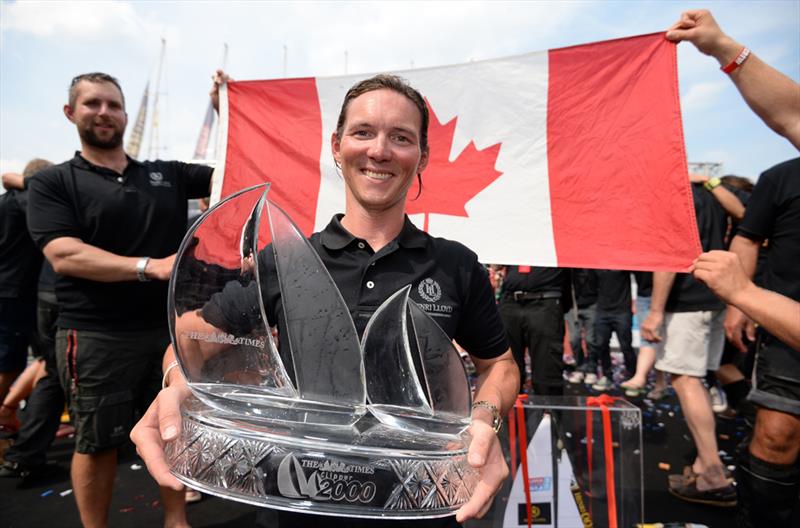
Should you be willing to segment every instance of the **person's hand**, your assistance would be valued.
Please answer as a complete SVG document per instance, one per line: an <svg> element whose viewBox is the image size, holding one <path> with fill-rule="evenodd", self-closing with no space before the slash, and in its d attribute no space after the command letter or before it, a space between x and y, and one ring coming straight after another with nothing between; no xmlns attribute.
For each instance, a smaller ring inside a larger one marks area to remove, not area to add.
<svg viewBox="0 0 800 528"><path fill-rule="evenodd" d="M715 295L728 304L736 304L736 297L746 293L755 286L747 276L737 254L727 251L714 250L700 255L693 263L690 271L696 279L707 285Z"/></svg>
<svg viewBox="0 0 800 528"><path fill-rule="evenodd" d="M169 470L164 451L165 444L178 438L181 428L180 404L189 394L189 390L182 376L173 375L174 382L166 388L160 391L156 398L142 417L132 430L130 436L136 447L137 452L144 461L150 474L160 486L180 491L185 487Z"/></svg>
<svg viewBox="0 0 800 528"><path fill-rule="evenodd" d="M221 85L226 83L231 80L229 76L222 70L218 68L212 76L212 80L213 84L209 94L211 98L213 108L219 113L219 90Z"/></svg>
<svg viewBox="0 0 800 528"><path fill-rule="evenodd" d="M483 517L492 505L492 500L509 474L509 469L504 457L497 435L489 424L481 420L474 420L470 428L472 439L469 449L467 460L471 467L479 470L480 478L469 501L463 505L456 513L456 521L460 523L470 519Z"/></svg>
<svg viewBox="0 0 800 528"><path fill-rule="evenodd" d="M164 258L151 258L145 269L145 275L149 278L154 280L169 281L176 257L176 255L174 254Z"/></svg>
<svg viewBox="0 0 800 528"><path fill-rule="evenodd" d="M647 315L647 316L640 326L641 336L645 339L652 342L659 342L663 340L660 334L660 330L663 322L664 314L660 311L656 311L651 309Z"/></svg>
<svg viewBox="0 0 800 528"><path fill-rule="evenodd" d="M738 349L742 352L747 352L746 338L750 341L755 341L756 334L755 325L747 316L736 307L729 305L727 309L724 326L727 339Z"/></svg>
<svg viewBox="0 0 800 528"><path fill-rule="evenodd" d="M706 10L690 10L682 13L680 19L667 30L666 35L668 40L677 42L686 40L695 45L702 53L715 57L721 62L727 63L742 48L723 32L710 12Z"/></svg>
<svg viewBox="0 0 800 528"><path fill-rule="evenodd" d="M709 177L705 175L696 173L689 172L689 179L691 183L706 183L709 179Z"/></svg>

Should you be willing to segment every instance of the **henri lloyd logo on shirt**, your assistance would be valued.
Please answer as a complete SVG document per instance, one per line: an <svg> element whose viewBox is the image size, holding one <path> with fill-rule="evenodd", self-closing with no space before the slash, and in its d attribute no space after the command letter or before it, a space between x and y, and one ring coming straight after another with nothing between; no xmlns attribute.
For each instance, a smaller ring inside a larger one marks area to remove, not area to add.
<svg viewBox="0 0 800 528"><path fill-rule="evenodd" d="M417 291L420 296L427 303L419 303L419 306L425 310L429 315L450 317L450 315L453 311L453 306L441 304L435 304L442 298L442 289L438 282L429 277L421 281L418 286Z"/></svg>
<svg viewBox="0 0 800 528"><path fill-rule="evenodd" d="M149 175L150 185L154 187L167 187L167 188L171 187L171 182L165 181L162 172L150 172Z"/></svg>

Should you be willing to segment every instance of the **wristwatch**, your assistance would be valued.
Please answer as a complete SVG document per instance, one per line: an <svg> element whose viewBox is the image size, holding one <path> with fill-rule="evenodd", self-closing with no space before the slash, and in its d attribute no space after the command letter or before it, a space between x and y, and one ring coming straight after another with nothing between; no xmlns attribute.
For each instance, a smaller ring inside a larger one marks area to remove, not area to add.
<svg viewBox="0 0 800 528"><path fill-rule="evenodd" d="M495 433L499 432L502 426L502 419L499 412L498 408L493 404L487 401L481 401L473 402L472 409L474 410L478 408L483 408L489 410L492 414L492 427Z"/></svg>
<svg viewBox="0 0 800 528"><path fill-rule="evenodd" d="M150 259L149 257L142 257L137 261L136 265L136 269L137 277L140 282L147 282L151 280L146 276L145 271Z"/></svg>
<svg viewBox="0 0 800 528"><path fill-rule="evenodd" d="M721 183L721 179L718 177L712 177L704 183L704 186L706 190L711 191L715 188L719 186Z"/></svg>

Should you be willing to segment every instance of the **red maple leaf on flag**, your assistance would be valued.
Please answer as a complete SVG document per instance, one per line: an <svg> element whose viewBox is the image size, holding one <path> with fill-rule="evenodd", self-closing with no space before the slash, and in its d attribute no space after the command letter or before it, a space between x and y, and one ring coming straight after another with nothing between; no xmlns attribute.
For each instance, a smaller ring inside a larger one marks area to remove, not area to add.
<svg viewBox="0 0 800 528"><path fill-rule="evenodd" d="M457 116L442 125L428 101L430 116L428 139L430 151L429 162L422 177L423 183L421 194L417 197L419 186L418 182L414 183L408 193L409 198L406 203L406 213L411 214L424 214L424 231L428 231L429 214L435 214L468 217L465 204L499 177L502 173L495 170L494 166L502 143L498 143L481 150L477 149L472 140L452 163L449 158L457 120Z"/></svg>

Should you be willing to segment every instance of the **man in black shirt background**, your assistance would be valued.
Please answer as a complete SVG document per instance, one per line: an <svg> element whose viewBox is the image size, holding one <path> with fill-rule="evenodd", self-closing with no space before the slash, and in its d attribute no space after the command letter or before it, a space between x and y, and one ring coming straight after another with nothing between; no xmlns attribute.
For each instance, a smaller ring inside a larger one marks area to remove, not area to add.
<svg viewBox="0 0 800 528"><path fill-rule="evenodd" d="M752 391L747 399L757 405L756 423L748 449L741 454L737 490L740 502L740 524L744 526L796 526L800 520L800 468L797 461L800 448L800 350L761 328L758 333ZM800 175L800 157L773 167L761 175L753 191L743 220L731 244L731 251L738 255L749 278L754 276L759 249L764 240L768 240L767 258L762 277L764 288L800 302ZM740 344L745 321L742 312L730 305L726 325L734 343ZM794 311L795 329L800 325L800 310L788 308L789 317Z"/></svg>
<svg viewBox="0 0 800 528"><path fill-rule="evenodd" d="M524 266L508 266L504 284L504 292L500 304L500 311L514 357L520 370L521 390L526 384L525 353L526 347L530 358L532 393L540 395L562 395L564 390L563 371L563 343L565 331L564 315L569 306L565 306L565 299L569 299L569 273L566 269Z"/></svg>
<svg viewBox="0 0 800 528"><path fill-rule="evenodd" d="M32 237L58 274L56 293L59 309L56 354L59 373L76 427L76 446L71 465L72 484L82 523L87 527L106 526L116 468L117 447L127 441L137 409L145 409L157 392L160 378L160 356L169 340L165 315L167 285L176 252L185 230L188 199L208 196L212 169L175 162L138 162L125 155L121 141L127 122L122 91L115 78L99 72L74 77L63 113L77 128L82 150L71 160L41 172L31 181L28 223ZM162 488L166 526L186 525L182 494Z"/></svg>
<svg viewBox="0 0 800 528"><path fill-rule="evenodd" d="M41 253L34 245L28 233L26 218L28 199L28 193L21 184L19 189L12 188L0 196L0 402L2 402L15 379L25 367L28 349L35 327L36 315L36 284L42 258ZM39 170L52 164L46 160L36 159L27 163L22 176L27 179ZM13 430L16 418L10 419L16 409L7 409L2 409L9 419L2 422L8 425L9 431Z"/></svg>

